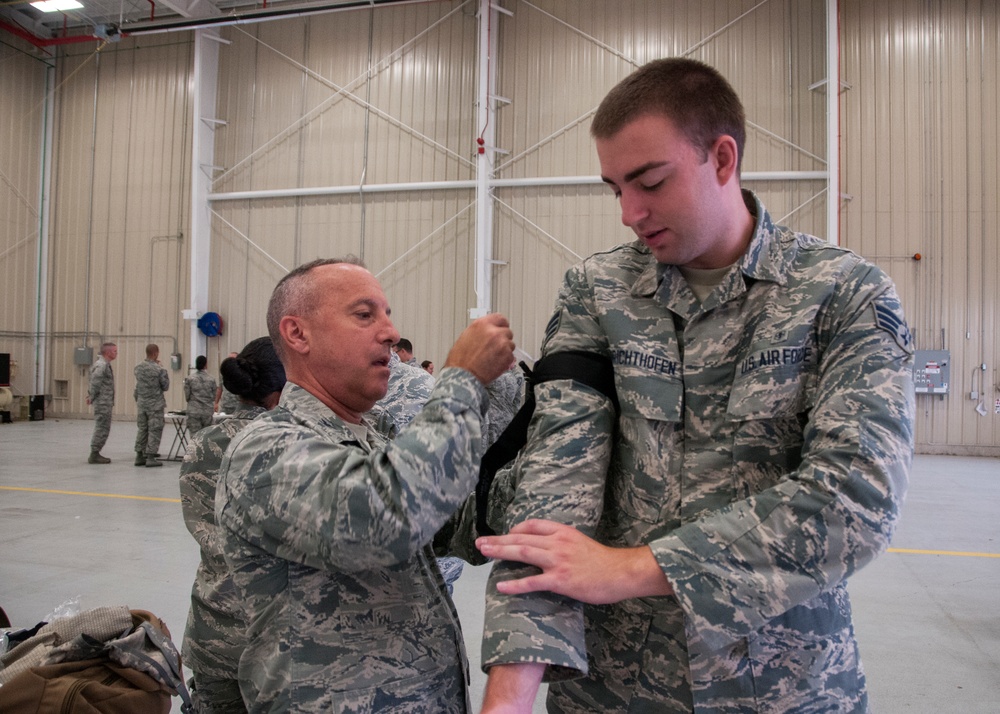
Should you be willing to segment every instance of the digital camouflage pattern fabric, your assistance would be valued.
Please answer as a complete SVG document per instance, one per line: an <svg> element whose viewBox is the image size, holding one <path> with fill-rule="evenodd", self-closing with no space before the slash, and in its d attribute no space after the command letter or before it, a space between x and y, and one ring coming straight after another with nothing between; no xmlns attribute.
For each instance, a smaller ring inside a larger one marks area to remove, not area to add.
<svg viewBox="0 0 1000 714"><path fill-rule="evenodd" d="M239 659L247 643L245 608L223 554L223 538L215 519L215 497L220 465L231 438L266 409L248 406L226 420L203 429L191 438L188 451L180 468L179 483L182 511L186 526L200 547L201 558L191 593L191 603L182 648L185 664L193 671L195 683L192 691L202 710L211 712L246 711L240 695L237 675Z"/></svg>
<svg viewBox="0 0 1000 714"><path fill-rule="evenodd" d="M115 394L114 376L111 363L101 354L91 367L89 376L88 391L88 396L94 409L95 419L95 427L91 443L91 451L100 452L109 438Z"/></svg>
<svg viewBox="0 0 1000 714"><path fill-rule="evenodd" d="M166 408L164 393L169 387L169 375L162 366L151 360L144 360L135 367L134 372L136 383L133 393L137 406L137 436L134 449L138 453L144 453L147 457L155 455L158 451L164 425L164 412Z"/></svg>
<svg viewBox="0 0 1000 714"><path fill-rule="evenodd" d="M259 418L235 437L222 463L215 513L225 539L224 552L242 596L249 621L249 644L239 662L239 682L250 711L469 712L467 663L459 621L429 545L436 532L474 489L481 455L481 430L487 399L484 387L468 371L444 369L428 402L406 429L389 442L363 423L359 428L345 423L315 397L293 383L286 384L278 407Z"/></svg>
<svg viewBox="0 0 1000 714"><path fill-rule="evenodd" d="M486 425L484 432L484 451L496 442L522 405L523 401L524 376L519 367L515 365L487 385L487 389L490 399Z"/></svg>
<svg viewBox="0 0 1000 714"><path fill-rule="evenodd" d="M240 410L241 404L239 397L235 394L226 389L224 385L222 385L222 392L220 402L219 411L226 414L234 414ZM219 384L222 384L221 378Z"/></svg>
<svg viewBox="0 0 1000 714"><path fill-rule="evenodd" d="M399 355L394 352L390 354L390 375L386 394L365 417L379 433L389 439L394 439L399 432L409 424L429 399L435 383L434 378L421 368L400 360ZM453 586L464 570L464 563L458 558L446 556L438 559L437 563L447 586L449 595L453 593Z"/></svg>
<svg viewBox="0 0 1000 714"><path fill-rule="evenodd" d="M214 413L214 401L217 388L215 380L204 370L199 370L185 378L183 385L186 402L186 419L189 432L193 435L203 428L212 424Z"/></svg>
<svg viewBox="0 0 1000 714"><path fill-rule="evenodd" d="M536 386L537 405L528 444L514 465L519 486L507 514L507 527L535 516L568 523L612 546L649 544L677 596L628 600L612 606L585 607L550 593L508 597L497 594L494 581L523 575L526 566L497 562L488 590L483 653L484 667L501 662L547 662L550 712L866 712L867 699L845 580L887 548L908 483L913 426L912 346L893 284L882 271L853 253L775 224L751 192L743 192L757 225L748 251L703 303L699 303L676 267L658 264L638 241L593 256L568 272L543 344L543 353L585 349L609 356L614 364L621 414L616 423L607 399L568 379Z"/></svg>
<svg viewBox="0 0 1000 714"><path fill-rule="evenodd" d="M378 401L365 418L385 437L392 439L406 426L410 423L430 397L435 383L434 378L421 368L402 362L396 353L390 353L390 375L386 395Z"/></svg>

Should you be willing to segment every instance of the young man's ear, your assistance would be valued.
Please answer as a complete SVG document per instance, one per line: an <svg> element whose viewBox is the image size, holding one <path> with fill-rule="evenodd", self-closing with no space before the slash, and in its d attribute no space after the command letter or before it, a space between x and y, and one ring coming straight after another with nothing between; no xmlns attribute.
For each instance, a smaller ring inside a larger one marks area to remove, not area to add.
<svg viewBox="0 0 1000 714"><path fill-rule="evenodd" d="M710 154L714 160L718 179L720 184L728 183L736 174L739 161L738 150L735 139L728 135L722 135L716 141L712 147Z"/></svg>

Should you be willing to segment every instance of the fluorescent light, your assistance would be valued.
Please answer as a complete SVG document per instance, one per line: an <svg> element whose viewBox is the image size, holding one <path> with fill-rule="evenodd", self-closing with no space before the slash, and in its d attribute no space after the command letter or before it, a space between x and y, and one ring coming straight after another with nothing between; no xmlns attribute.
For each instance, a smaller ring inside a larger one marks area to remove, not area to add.
<svg viewBox="0 0 1000 714"><path fill-rule="evenodd" d="M43 0L36 2L32 2L31 5L42 12L53 12L84 8L83 4L77 0Z"/></svg>

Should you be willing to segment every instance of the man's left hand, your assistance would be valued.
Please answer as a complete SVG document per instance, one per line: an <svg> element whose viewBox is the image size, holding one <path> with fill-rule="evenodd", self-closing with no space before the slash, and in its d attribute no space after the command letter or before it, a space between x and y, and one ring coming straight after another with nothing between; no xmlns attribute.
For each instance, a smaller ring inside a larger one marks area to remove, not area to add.
<svg viewBox="0 0 1000 714"><path fill-rule="evenodd" d="M514 580L497 582L497 590L504 594L520 594L542 590L555 592L589 604L608 604L635 597L670 595L673 591L649 547L613 548L601 544L572 527L546 520L534 519L516 525L507 535L477 538L476 545L485 557L521 562L539 567L543 573Z"/></svg>

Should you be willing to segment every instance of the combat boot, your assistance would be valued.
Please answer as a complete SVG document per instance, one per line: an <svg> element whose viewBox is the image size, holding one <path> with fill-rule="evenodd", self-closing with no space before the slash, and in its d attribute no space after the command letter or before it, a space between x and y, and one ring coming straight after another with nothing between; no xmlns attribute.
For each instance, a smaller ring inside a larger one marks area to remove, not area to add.
<svg viewBox="0 0 1000 714"><path fill-rule="evenodd" d="M99 451L94 451L92 450L88 459L88 464L107 464L112 463L110 459L100 454Z"/></svg>
<svg viewBox="0 0 1000 714"><path fill-rule="evenodd" d="M136 452L136 458L134 464L136 466L145 466L147 461L144 452Z"/></svg>
<svg viewBox="0 0 1000 714"><path fill-rule="evenodd" d="M147 455L145 459L145 467L159 467L163 465L161 461L157 460L156 455Z"/></svg>

